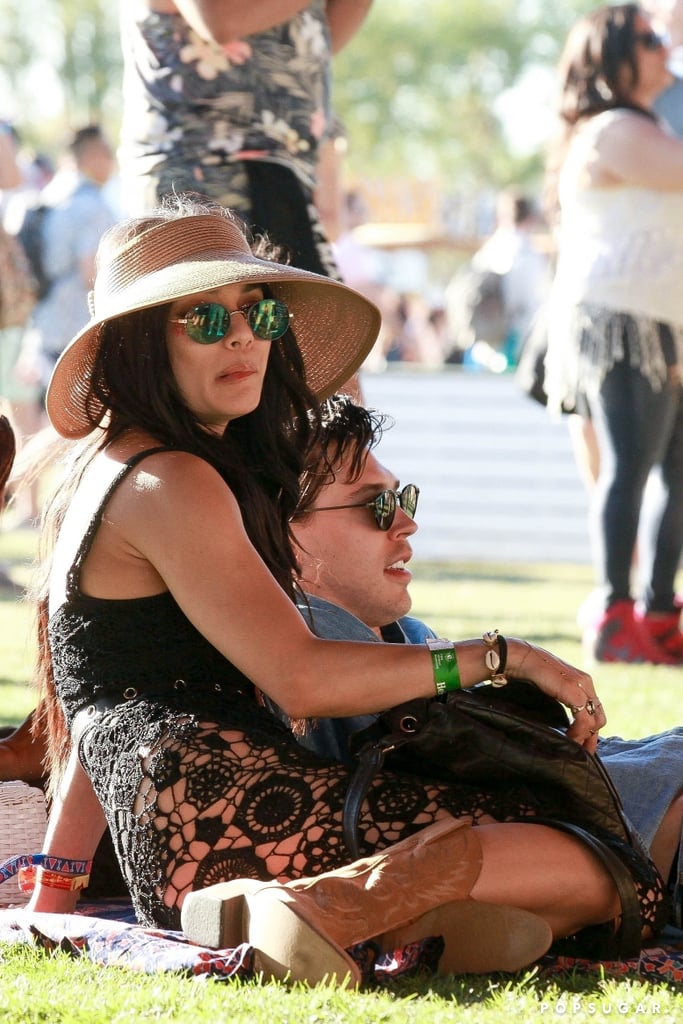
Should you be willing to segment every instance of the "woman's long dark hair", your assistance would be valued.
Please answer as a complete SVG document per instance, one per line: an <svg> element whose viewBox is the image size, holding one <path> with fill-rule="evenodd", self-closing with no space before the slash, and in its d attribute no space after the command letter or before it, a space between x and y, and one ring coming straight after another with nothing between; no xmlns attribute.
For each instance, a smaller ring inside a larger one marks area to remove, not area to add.
<svg viewBox="0 0 683 1024"><path fill-rule="evenodd" d="M560 131L548 151L545 199L546 212L552 221L557 212L557 181L571 137L576 126L587 119L609 110L626 108L655 119L653 112L634 103L631 98L634 89L638 84L637 44L635 22L642 9L635 3L602 6L578 20L569 32L558 67L560 93L558 111L561 122Z"/></svg>
<svg viewBox="0 0 683 1024"><path fill-rule="evenodd" d="M41 721L38 726L48 728L51 772L58 774L69 748L68 734L56 698L47 638L49 580L53 547L62 521L85 470L99 451L132 429L146 431L161 444L196 454L211 464L231 488L241 508L246 531L277 582L293 598L298 566L289 523L298 503L300 478L309 448L316 443L320 421L320 404L305 382L303 361L292 330L271 346L260 402L254 411L232 421L222 436L208 432L183 401L172 371L166 344L168 304L130 313L102 325L91 387L95 408L108 410L100 431L78 446L76 454L44 510L41 549L41 568L35 594L38 613L38 658L36 678L41 700ZM271 254L266 242L252 247L261 258Z"/></svg>

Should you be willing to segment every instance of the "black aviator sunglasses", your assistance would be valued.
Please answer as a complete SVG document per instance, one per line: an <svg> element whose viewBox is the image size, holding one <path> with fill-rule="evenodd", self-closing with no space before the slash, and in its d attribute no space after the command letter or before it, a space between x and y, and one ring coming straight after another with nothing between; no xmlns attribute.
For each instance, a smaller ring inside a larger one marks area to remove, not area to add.
<svg viewBox="0 0 683 1024"><path fill-rule="evenodd" d="M384 490L373 500L356 504L316 507L306 510L306 514L314 512L354 508L368 508L372 509L376 523L380 530L385 531L389 530L393 523L398 505L410 519L414 519L420 491L416 484L408 483L399 491L388 489Z"/></svg>

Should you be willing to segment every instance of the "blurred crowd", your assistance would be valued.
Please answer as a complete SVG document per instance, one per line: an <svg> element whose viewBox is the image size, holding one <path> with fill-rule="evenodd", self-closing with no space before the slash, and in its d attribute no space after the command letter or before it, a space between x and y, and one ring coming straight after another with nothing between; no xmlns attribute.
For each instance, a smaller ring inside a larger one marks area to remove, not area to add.
<svg viewBox="0 0 683 1024"><path fill-rule="evenodd" d="M14 126L6 122L1 126L3 147L0 153L0 218L3 266L13 268L13 274L5 274L0 304L0 412L10 417L19 447L19 466L25 446L33 438L44 438L47 422L44 410L44 393L54 364L71 337L89 317L88 296L94 272L96 250L102 234L119 219L115 185L116 162L113 145L98 124L87 124L72 132L56 156L32 151L22 141ZM10 489L16 499L13 506L17 523L34 523L40 510L36 481L24 487Z"/></svg>

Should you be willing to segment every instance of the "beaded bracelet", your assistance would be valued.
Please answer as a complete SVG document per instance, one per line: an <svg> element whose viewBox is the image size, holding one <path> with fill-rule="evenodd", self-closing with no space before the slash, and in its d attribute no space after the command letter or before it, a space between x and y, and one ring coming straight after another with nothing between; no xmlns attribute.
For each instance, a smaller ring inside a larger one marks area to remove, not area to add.
<svg viewBox="0 0 683 1024"><path fill-rule="evenodd" d="M429 650L432 660L435 688L438 697L461 688L461 683L454 643L444 639L426 638L425 643Z"/></svg>
<svg viewBox="0 0 683 1024"><path fill-rule="evenodd" d="M482 639L487 648L485 656L485 663L491 673L490 680L491 685L498 688L506 685L508 681L504 673L507 660L507 643L504 637L500 635L498 629L484 632ZM493 649L497 646L498 650Z"/></svg>

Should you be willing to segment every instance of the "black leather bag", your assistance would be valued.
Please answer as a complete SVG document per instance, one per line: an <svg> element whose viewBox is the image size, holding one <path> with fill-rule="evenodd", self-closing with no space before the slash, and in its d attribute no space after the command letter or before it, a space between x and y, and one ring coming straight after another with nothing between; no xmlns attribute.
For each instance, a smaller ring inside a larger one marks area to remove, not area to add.
<svg viewBox="0 0 683 1024"><path fill-rule="evenodd" d="M439 698L409 701L385 712L370 728L354 735L350 745L359 761L347 793L344 810L344 839L353 859L361 856L358 832L360 808L375 775L383 767L434 780L475 787L488 794L503 796L512 789L527 803L534 820L570 833L587 843L612 876L622 901L622 924L618 933L593 944L590 955L625 957L637 955L642 945L639 906L631 874L618 856L603 841L600 834L611 833L646 857L623 811L620 798L601 760L565 735L570 722L562 705L525 680L509 680L501 689L484 684Z"/></svg>

